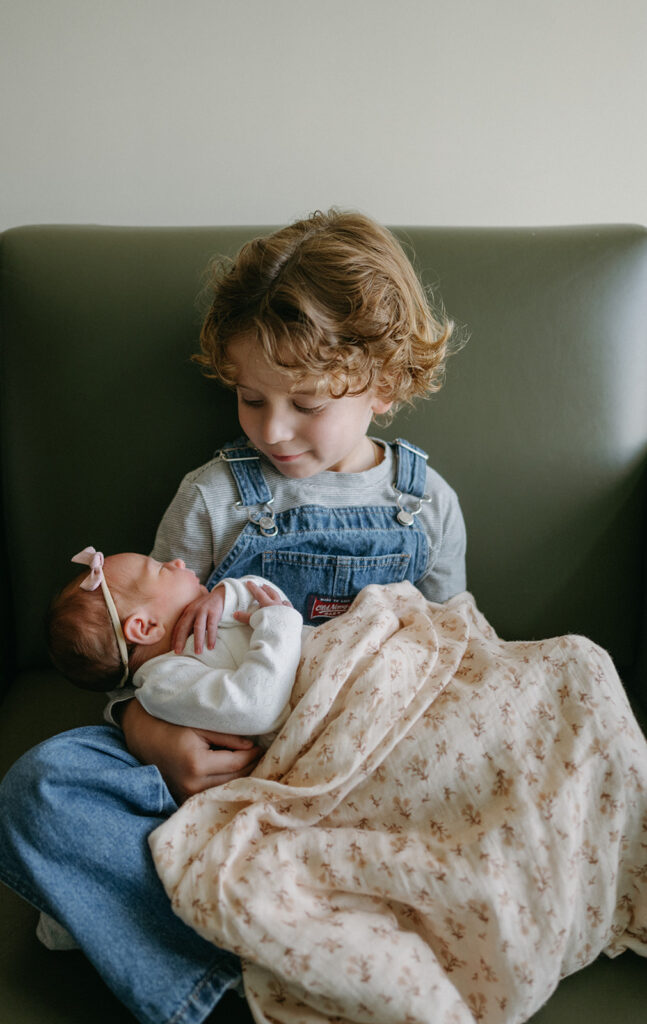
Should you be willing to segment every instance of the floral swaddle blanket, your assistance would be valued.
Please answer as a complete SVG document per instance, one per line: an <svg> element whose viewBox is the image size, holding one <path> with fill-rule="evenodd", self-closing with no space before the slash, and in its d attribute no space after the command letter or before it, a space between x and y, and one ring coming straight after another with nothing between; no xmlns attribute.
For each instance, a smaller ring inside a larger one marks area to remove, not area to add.
<svg viewBox="0 0 647 1024"><path fill-rule="evenodd" d="M536 642L501 642L467 593L441 605L430 604L408 583L364 589L346 614L314 630L305 648L292 697L290 718L253 774L191 798L150 839L155 864L178 915L204 937L242 956L246 995L256 1021L295 1024L347 1021L381 1024L495 1024L525 1021L544 1003L562 977L587 965L603 950L613 956L628 948L647 956L647 747L608 654L577 635Z"/></svg>

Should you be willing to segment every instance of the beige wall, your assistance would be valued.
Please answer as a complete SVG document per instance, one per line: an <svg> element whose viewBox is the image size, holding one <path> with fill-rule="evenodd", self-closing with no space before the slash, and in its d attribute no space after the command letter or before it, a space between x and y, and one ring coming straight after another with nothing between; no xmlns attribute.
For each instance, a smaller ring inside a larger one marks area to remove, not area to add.
<svg viewBox="0 0 647 1024"><path fill-rule="evenodd" d="M95 222L128 224L277 223L331 204L361 208L387 223L533 224L647 220L647 3L643 0L267 0L0 0L0 227L37 222Z"/></svg>

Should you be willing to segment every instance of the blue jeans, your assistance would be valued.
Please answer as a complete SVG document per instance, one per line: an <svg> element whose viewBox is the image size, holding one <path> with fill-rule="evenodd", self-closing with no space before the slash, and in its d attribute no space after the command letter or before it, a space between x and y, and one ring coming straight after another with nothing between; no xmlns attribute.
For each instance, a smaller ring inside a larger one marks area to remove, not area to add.
<svg viewBox="0 0 647 1024"><path fill-rule="evenodd" d="M144 1024L198 1024L206 1018L225 991L240 979L240 960L202 939L175 915L155 870L147 842L148 835L177 808L155 766L143 766L126 751L120 730L107 725L74 729L41 743L18 760L0 784L0 880L40 910L47 912L67 929L120 1001Z"/></svg>

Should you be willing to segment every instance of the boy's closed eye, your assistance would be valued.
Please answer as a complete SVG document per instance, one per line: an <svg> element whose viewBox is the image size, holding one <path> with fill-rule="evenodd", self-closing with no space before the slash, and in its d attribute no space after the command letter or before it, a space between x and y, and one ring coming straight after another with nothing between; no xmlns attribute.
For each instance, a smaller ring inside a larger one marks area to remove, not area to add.
<svg viewBox="0 0 647 1024"><path fill-rule="evenodd" d="M295 401L293 404L296 410L307 415L314 415L323 411L327 407L327 403L322 403L315 406L304 406Z"/></svg>
<svg viewBox="0 0 647 1024"><path fill-rule="evenodd" d="M292 404L296 411L306 415L314 415L323 411L326 407L326 403L321 403L315 406L305 406L294 400ZM253 408L261 408L265 402L261 399L250 399L240 395L240 401L246 406Z"/></svg>

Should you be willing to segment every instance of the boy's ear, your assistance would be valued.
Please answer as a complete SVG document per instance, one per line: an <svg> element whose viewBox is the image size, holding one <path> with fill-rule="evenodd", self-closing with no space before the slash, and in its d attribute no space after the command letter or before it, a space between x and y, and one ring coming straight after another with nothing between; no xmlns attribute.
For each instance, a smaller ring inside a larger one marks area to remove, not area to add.
<svg viewBox="0 0 647 1024"><path fill-rule="evenodd" d="M377 395L376 395L372 403L372 411L374 415L381 415L389 411L393 404L393 400L388 400Z"/></svg>
<svg viewBox="0 0 647 1024"><path fill-rule="evenodd" d="M152 615L144 610L133 612L123 623L123 630L126 640L133 644L150 645L158 643L163 637L165 633L164 625Z"/></svg>
<svg viewBox="0 0 647 1024"><path fill-rule="evenodd" d="M373 399L371 407L373 415L377 416L385 413L389 411L393 405L392 390L389 386L388 380L378 379L373 390Z"/></svg>

